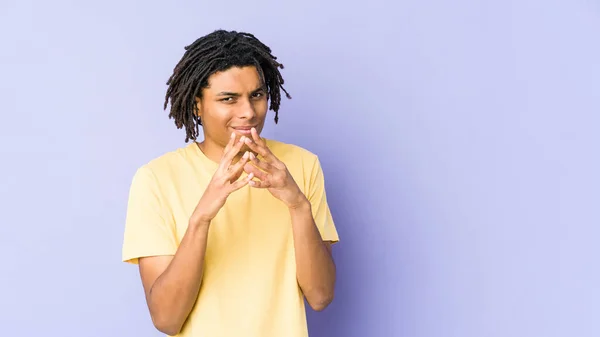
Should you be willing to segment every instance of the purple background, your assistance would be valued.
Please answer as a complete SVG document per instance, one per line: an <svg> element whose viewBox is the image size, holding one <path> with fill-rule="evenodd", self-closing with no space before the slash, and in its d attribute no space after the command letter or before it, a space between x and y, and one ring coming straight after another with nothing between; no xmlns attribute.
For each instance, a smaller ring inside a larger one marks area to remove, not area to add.
<svg viewBox="0 0 600 337"><path fill-rule="evenodd" d="M0 76L1 142L0 191L1 219L0 324L3 336L161 336L151 325L136 268L119 262L129 182L136 168L153 157L183 145L184 130L177 130L162 108L167 79L187 43L217 28L251 31L270 46L286 67L283 74L293 99L283 101L280 124L269 122L264 135L304 146L321 156L332 210L342 241L334 250L339 272L337 299L324 313L309 313L311 336L494 337L600 336L600 42L600 7L597 1L558 0L480 1L315 1L61 1L1 1L0 6Z"/></svg>

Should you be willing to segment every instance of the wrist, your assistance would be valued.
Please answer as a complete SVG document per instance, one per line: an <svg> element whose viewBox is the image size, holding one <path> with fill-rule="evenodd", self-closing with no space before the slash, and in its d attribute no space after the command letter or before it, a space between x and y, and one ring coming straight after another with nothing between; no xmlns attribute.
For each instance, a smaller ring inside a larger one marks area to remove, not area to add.
<svg viewBox="0 0 600 337"><path fill-rule="evenodd" d="M193 230L207 230L210 226L211 221L207 219L199 218L190 218L188 225L188 229L189 228Z"/></svg>
<svg viewBox="0 0 600 337"><path fill-rule="evenodd" d="M289 204L288 207L290 211L298 211L296 210L304 211L309 210L311 209L311 205L309 201L303 193L300 193L299 197L294 202Z"/></svg>
<svg viewBox="0 0 600 337"><path fill-rule="evenodd" d="M186 230L185 236L190 238L192 241L197 242L207 240L209 233L210 223L189 222L188 226Z"/></svg>

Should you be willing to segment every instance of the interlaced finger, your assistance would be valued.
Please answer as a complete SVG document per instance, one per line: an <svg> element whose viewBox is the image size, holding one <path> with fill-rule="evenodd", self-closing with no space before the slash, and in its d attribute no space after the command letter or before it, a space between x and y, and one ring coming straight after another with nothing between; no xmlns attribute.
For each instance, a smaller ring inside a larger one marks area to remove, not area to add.
<svg viewBox="0 0 600 337"><path fill-rule="evenodd" d="M231 164L236 155L239 153L244 144L244 139L247 137L242 136L239 141L235 142L235 143L226 153L225 151L220 164L221 169L223 169L227 170Z"/></svg>
<svg viewBox="0 0 600 337"><path fill-rule="evenodd" d="M252 173L246 177L242 179L238 180L230 185L230 192L233 192L240 189L246 185L254 181L251 180L254 178L254 177Z"/></svg>
<svg viewBox="0 0 600 337"><path fill-rule="evenodd" d="M224 149L224 153L227 153L231 148L234 144L235 140L235 134L233 131L231 135L230 134L230 139L227 144L225 148Z"/></svg>
<svg viewBox="0 0 600 337"><path fill-rule="evenodd" d="M229 180L233 177L238 177L240 176L245 164L249 161L249 157L250 153L249 152L245 152L245 153L240 160L236 163L230 166L227 171L227 179Z"/></svg>
<svg viewBox="0 0 600 337"><path fill-rule="evenodd" d="M264 158L267 162L271 162L276 160L275 156L272 153L265 145L260 145L258 144L254 141L248 138L246 138L245 142L246 144L250 149L258 154Z"/></svg>
<svg viewBox="0 0 600 337"><path fill-rule="evenodd" d="M262 170L268 172L272 172L272 171L274 168L271 164L265 161L259 159L253 154L251 152L249 158L252 163L253 164Z"/></svg>
<svg viewBox="0 0 600 337"><path fill-rule="evenodd" d="M250 163L249 163L244 166L244 170L248 173L252 173L257 178L264 181L265 180L267 180L269 176L265 171L263 171Z"/></svg>
<svg viewBox="0 0 600 337"><path fill-rule="evenodd" d="M251 180L250 182L249 180L249 185L256 188L269 188L271 187L271 183L267 181L257 180Z"/></svg>

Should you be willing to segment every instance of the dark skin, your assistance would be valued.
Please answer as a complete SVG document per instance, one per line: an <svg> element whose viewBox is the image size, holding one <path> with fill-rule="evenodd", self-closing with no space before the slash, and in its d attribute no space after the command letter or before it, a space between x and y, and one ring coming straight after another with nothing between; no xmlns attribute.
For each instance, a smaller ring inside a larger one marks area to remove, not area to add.
<svg viewBox="0 0 600 337"><path fill-rule="evenodd" d="M241 68L235 67L212 75L209 79L209 86L202 91L202 98L196 98L198 113L202 120L205 141L197 144L208 158L218 163L219 167L198 203L189 220L188 228L175 255L140 258L139 267L148 306L155 326L163 333L174 335L180 331L193 307L201 285L208 234L211 222L225 203L228 196L248 184L254 188L264 188L288 207L291 216L296 262L297 281L311 307L318 312L327 307L333 298L336 272L331 253L331 243L323 241L313 218L310 203L294 180L284 164L270 151L265 142L259 135L264 125L268 105L266 92L260 81L256 68L250 66ZM244 171L248 173L247 177L239 179Z"/></svg>

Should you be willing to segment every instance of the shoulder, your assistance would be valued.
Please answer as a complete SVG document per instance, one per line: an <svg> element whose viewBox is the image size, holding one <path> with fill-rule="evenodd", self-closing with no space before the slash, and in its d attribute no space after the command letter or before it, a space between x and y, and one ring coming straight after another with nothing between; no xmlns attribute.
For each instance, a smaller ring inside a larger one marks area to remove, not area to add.
<svg viewBox="0 0 600 337"><path fill-rule="evenodd" d="M181 169L185 164L189 162L188 146L184 146L159 155L138 166L136 171L135 176L140 176L149 179L158 179L162 177L169 176Z"/></svg>
<svg viewBox="0 0 600 337"><path fill-rule="evenodd" d="M318 162L318 156L314 153L307 149L297 145L283 142L271 139L265 139L267 145L273 154L277 157L282 161L286 163L290 162L291 163L301 162L305 163L310 162Z"/></svg>
<svg viewBox="0 0 600 337"><path fill-rule="evenodd" d="M303 191L309 191L311 187L323 174L322 169L318 155L309 150L297 145L285 143L280 141L270 140L266 140L268 146L271 151L278 159L284 163L298 184L303 187Z"/></svg>

